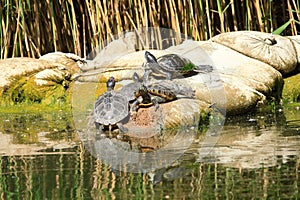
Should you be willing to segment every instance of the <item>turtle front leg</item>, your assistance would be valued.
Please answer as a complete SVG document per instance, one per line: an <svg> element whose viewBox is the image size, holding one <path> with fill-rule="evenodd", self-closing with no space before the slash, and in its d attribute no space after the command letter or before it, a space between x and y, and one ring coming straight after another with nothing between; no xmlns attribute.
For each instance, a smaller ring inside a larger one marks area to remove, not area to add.
<svg viewBox="0 0 300 200"><path fill-rule="evenodd" d="M102 137L106 135L103 133L104 126L103 125L96 122L95 121L96 130L98 130L97 135L96 133L96 137Z"/></svg>
<svg viewBox="0 0 300 200"><path fill-rule="evenodd" d="M115 124L117 125L120 131L120 133L124 133L123 134L129 131L128 130L127 128L122 125L124 124L119 123Z"/></svg>
<svg viewBox="0 0 300 200"><path fill-rule="evenodd" d="M150 69L146 69L148 70L145 69L145 74L144 72L143 79L143 83L146 84L147 84L147 83L149 79L149 77L152 72Z"/></svg>
<svg viewBox="0 0 300 200"><path fill-rule="evenodd" d="M165 100L167 99L157 96L152 98L152 102L155 108L155 110L156 112L159 108L159 103L163 103L167 101Z"/></svg>
<svg viewBox="0 0 300 200"><path fill-rule="evenodd" d="M143 102L143 98L144 97L140 96L132 103L130 110L130 114L136 113L138 108L138 105Z"/></svg>
<svg viewBox="0 0 300 200"><path fill-rule="evenodd" d="M166 80L172 80L172 78L173 78L171 73L166 73Z"/></svg>

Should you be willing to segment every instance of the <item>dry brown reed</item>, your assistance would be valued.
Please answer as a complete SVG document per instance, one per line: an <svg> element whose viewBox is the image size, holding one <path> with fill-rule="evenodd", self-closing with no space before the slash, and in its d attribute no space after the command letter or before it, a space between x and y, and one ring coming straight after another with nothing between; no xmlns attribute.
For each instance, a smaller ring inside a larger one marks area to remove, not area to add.
<svg viewBox="0 0 300 200"><path fill-rule="evenodd" d="M230 31L247 30L253 30L265 32L271 32L290 20L289 24L282 33L285 35L297 35L299 27L299 13L300 3L296 0L286 0L273 2L273 0L192 0L87 0L83 1L79 0L48 0L44 1L36 0L1 0L0 5L0 44L1 48L0 59L11 57L20 56L37 57L48 52L55 51L73 52L81 56L85 56L89 52L95 48L104 46L106 42L113 40L115 35L119 35L126 31L136 30L142 27L157 27L169 28L188 36L196 40L206 40L217 34Z"/></svg>

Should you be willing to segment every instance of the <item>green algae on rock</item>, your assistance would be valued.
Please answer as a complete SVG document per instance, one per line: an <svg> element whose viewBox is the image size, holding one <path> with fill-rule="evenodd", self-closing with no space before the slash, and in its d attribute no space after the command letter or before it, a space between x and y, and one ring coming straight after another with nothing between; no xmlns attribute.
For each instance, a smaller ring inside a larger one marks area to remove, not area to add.
<svg viewBox="0 0 300 200"><path fill-rule="evenodd" d="M285 84L284 84L282 96L284 101L295 102L299 102L300 100L300 74L298 74L284 79Z"/></svg>
<svg viewBox="0 0 300 200"><path fill-rule="evenodd" d="M4 60L0 60L0 68L4 72L0 74L0 88L1 104L11 104L25 102L38 102L47 104L51 104L69 102L69 90L72 86L72 81L77 72L80 70L80 62L84 62L72 54L64 54L60 52L54 52L43 56L39 59L27 58L12 58Z"/></svg>

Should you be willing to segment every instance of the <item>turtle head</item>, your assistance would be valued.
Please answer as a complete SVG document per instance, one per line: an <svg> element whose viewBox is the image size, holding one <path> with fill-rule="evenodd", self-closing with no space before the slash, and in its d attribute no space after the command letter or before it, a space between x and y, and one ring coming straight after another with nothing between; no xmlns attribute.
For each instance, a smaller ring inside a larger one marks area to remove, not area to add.
<svg viewBox="0 0 300 200"><path fill-rule="evenodd" d="M114 89L115 85L115 80L113 76L112 77L111 76L107 82L106 87L107 85L107 90L110 91Z"/></svg>
<svg viewBox="0 0 300 200"><path fill-rule="evenodd" d="M137 98L140 96L144 97L148 95L148 91L146 86L143 84L141 84L139 88L134 92L134 96Z"/></svg>
<svg viewBox="0 0 300 200"><path fill-rule="evenodd" d="M145 58L146 62L151 63L157 63L157 60L155 56L148 51L145 51Z"/></svg>
<svg viewBox="0 0 300 200"><path fill-rule="evenodd" d="M137 73L135 72L134 71L133 78L134 82L137 82L135 83L139 82L139 77Z"/></svg>

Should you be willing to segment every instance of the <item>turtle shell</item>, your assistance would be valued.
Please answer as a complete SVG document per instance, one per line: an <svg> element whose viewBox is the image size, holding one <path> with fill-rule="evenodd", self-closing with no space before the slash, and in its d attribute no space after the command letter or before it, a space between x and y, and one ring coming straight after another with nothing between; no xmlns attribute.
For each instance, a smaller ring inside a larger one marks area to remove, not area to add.
<svg viewBox="0 0 300 200"><path fill-rule="evenodd" d="M152 85L148 85L147 88L148 93L152 94L150 95L154 95L160 97L161 97L168 101L172 101L172 100L176 99L176 95L173 91L166 87L162 85L158 84L150 84Z"/></svg>
<svg viewBox="0 0 300 200"><path fill-rule="evenodd" d="M170 91L176 95L177 96L182 96L192 98L196 97L195 96L195 92L189 85L185 85L169 80L163 80L161 81L157 81L153 82L148 85L148 88L151 89L153 88L156 92L160 88L164 91ZM171 96L173 95L172 93Z"/></svg>
<svg viewBox="0 0 300 200"><path fill-rule="evenodd" d="M94 118L95 122L100 124L107 125L113 125L121 121L126 118L129 114L129 105L127 97L122 94L122 93L118 92L111 90L113 91L110 91L106 92L97 99L94 106Z"/></svg>
<svg viewBox="0 0 300 200"><path fill-rule="evenodd" d="M158 58L157 61L162 70L166 72L178 74L188 74L192 72L197 67L188 59L183 57L176 54L167 54Z"/></svg>

